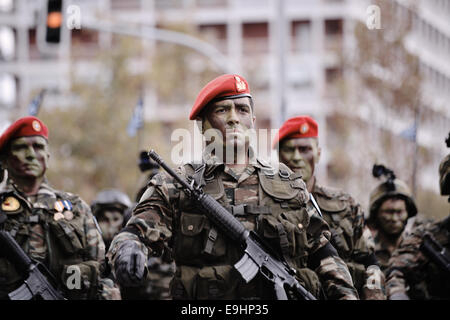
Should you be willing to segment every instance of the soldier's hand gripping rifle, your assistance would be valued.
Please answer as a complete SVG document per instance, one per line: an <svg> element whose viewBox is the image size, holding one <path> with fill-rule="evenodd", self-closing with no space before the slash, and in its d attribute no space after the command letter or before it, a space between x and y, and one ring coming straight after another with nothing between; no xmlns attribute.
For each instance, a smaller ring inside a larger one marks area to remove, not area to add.
<svg viewBox="0 0 450 320"><path fill-rule="evenodd" d="M13 291L8 295L11 300L30 300L34 298L40 298L44 300L66 300L62 295L49 281L52 277L49 271L41 264L30 259L20 246L10 234L4 230L0 228L0 245L1 251L25 277L24 283L17 289ZM0 227L6 218L5 215L0 213Z"/></svg>
<svg viewBox="0 0 450 320"><path fill-rule="evenodd" d="M206 214L208 218L230 238L239 244L243 249L244 255L234 266L248 284L259 272L266 278L273 283L277 299L282 300L292 299L315 300L317 299L301 285L295 277L295 270L290 267L284 259L280 258L279 254L272 249L262 241L255 232L247 230L240 221L212 197L204 192L200 187L194 185L194 179L190 184L180 177L169 167L164 162L158 154L152 149L148 155L159 164L170 175L181 184L185 193L196 202L202 212Z"/></svg>
<svg viewBox="0 0 450 320"><path fill-rule="evenodd" d="M420 249L437 265L444 271L450 276L450 254L447 249L437 242L433 236L429 233L426 233L423 237L423 241Z"/></svg>

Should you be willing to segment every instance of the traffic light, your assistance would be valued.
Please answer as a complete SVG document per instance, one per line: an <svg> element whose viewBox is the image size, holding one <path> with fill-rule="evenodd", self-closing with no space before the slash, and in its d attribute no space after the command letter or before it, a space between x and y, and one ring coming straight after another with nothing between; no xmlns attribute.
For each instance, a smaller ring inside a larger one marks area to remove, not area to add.
<svg viewBox="0 0 450 320"><path fill-rule="evenodd" d="M44 1L40 13L37 29L37 43L39 51L47 55L56 56L60 54L61 48L66 41L64 39L67 35L64 26L64 0L48 0Z"/></svg>
<svg viewBox="0 0 450 320"><path fill-rule="evenodd" d="M61 39L61 29L63 21L62 8L62 0L48 0L47 6L46 25L45 41L48 43L55 44L60 43Z"/></svg>

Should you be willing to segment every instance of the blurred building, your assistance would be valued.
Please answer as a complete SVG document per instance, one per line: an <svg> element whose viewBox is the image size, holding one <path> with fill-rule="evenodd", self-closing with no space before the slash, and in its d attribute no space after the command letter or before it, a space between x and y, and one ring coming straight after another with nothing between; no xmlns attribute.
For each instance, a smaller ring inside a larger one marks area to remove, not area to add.
<svg viewBox="0 0 450 320"><path fill-rule="evenodd" d="M248 79L255 98L259 127L276 128L288 117L301 114L310 114L319 120L321 144L324 148L319 168L319 177L326 183L337 155L330 155L336 140L333 121L340 82L347 71L341 60L356 47L354 29L357 22L366 23L368 16L367 8L372 1L352 0L101 0L74 0L65 2L65 8L73 4L80 8L81 20L112 21L139 23L155 27L188 22L194 25L205 41L215 46L228 59L227 64L233 72L240 73ZM26 106L35 94L44 87L49 89L45 102L46 106L67 104L71 69L79 76L87 78L100 70L92 60L99 50L114 46L114 35L84 28L70 30L65 27L58 52L42 53L38 46L38 25L42 23L41 12L47 0L2 0L0 4L0 77L0 116L2 120L26 113ZM400 15L412 16L412 31L406 42L407 49L419 58L421 71L425 77L422 112L428 113L427 120L419 124L418 143L429 151L431 165L421 168L418 176L421 186L437 191L437 163L445 152L443 140L450 128L450 109L447 102L450 96L450 2L446 0L393 0ZM397 136L411 126L411 120L385 114L382 106L377 110L378 120L362 106L355 113L353 108L347 111L358 118L362 129L369 122L378 129ZM162 121L173 121L186 115L192 102L179 106L163 106L151 92L153 103L146 114ZM363 151L371 146L370 136L350 137L348 147L357 147ZM348 189L363 198L374 181L368 178L363 189L348 180ZM366 161L369 168L374 158L352 160ZM154 49L156 44L150 41L144 45Z"/></svg>

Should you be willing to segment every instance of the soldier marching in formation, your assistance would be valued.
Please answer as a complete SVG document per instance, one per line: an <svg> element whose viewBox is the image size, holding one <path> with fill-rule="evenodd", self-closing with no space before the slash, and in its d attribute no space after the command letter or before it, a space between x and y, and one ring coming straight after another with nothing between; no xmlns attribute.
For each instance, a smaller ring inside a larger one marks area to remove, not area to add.
<svg viewBox="0 0 450 320"><path fill-rule="evenodd" d="M121 295L110 280L101 278L101 269L105 256L105 246L89 206L75 194L53 189L45 177L50 155L48 143L49 130L42 121L34 117L24 117L13 123L0 137L0 157L2 165L8 172L8 180L0 192L2 229L8 233L31 259L44 265L56 280L56 286L66 299L118 299ZM24 283L24 277L20 266L14 264L3 250L0 254L0 299L8 298L9 294ZM5 243L1 243L4 250Z"/></svg>
<svg viewBox="0 0 450 320"><path fill-rule="evenodd" d="M309 116L300 116L289 119L281 127L272 145L279 153L280 164L273 165L258 157L247 133L255 128L255 108L247 81L241 75L225 74L210 81L200 91L189 115L206 137L213 133L214 138L208 141L200 162L189 162L177 168L176 175L156 159L168 172L158 172L158 164L152 162L145 151L140 160L141 172L152 170L145 186L139 190L135 206L122 191L110 189L100 192L90 207L75 194L52 189L45 176L48 165L48 128L37 117L24 117L13 123L0 137L0 241L5 249L0 250L0 299L141 299L152 300L175 299L263 299L300 298L313 299L351 300L450 299L449 217L437 223L417 215L417 206L407 186L388 169L377 166L389 178L376 187L370 195L369 217L366 222L363 208L352 196L341 190L322 185L317 179L316 168L321 152L317 122ZM270 264L251 270L258 262L248 247L246 251L231 232L241 227L245 230L242 239L251 239ZM450 154L442 162L439 169L442 195L450 195ZM22 257L36 267L24 271L11 252L22 252ZM209 196L215 204L200 205L192 193ZM35 281L40 291L33 291Z"/></svg>
<svg viewBox="0 0 450 320"><path fill-rule="evenodd" d="M223 75L209 82L199 94L188 118L199 122L204 133L208 129L217 129L222 137L216 152L228 156L223 160L215 154L206 154L202 164L189 163L179 168L178 173L184 177L190 177L210 195L237 217L246 228L255 231L283 253L284 257L297 272L300 282L315 295L319 297L321 288L330 299L357 299L358 295L347 267L329 241L330 232L327 224L312 207L308 206L309 196L303 181L283 164L277 170L261 159L250 159L252 153L243 132L254 127L255 120L253 103L248 84L243 77L236 75ZM159 256L165 252L172 254L176 264L176 272L171 284L171 294L173 299L265 299L274 298L275 292L260 273L251 281L246 283L233 266L238 262L243 253L241 247L227 239L226 235L215 227L214 223L197 208L184 193L176 181L162 173L153 177L127 225L114 239L107 256L119 283L131 285L140 283L145 276L145 264L149 255ZM245 149L242 153L230 151ZM229 130L233 134L225 134Z"/></svg>
<svg viewBox="0 0 450 320"><path fill-rule="evenodd" d="M320 157L321 151L318 140L318 124L314 119L308 116L299 116L287 120L281 127L278 134L273 143L273 147L278 147L280 160L296 173L300 175L306 184L308 192L312 193L319 206L324 218L331 228L331 242L347 265L351 273L355 286L360 294L361 298L373 300L386 299L383 286L384 278L383 274L380 270L374 250L370 245L371 239L367 239L367 232L365 232L364 213L360 205L348 194L343 191L320 185L315 175L316 167Z"/></svg>
<svg viewBox="0 0 450 320"><path fill-rule="evenodd" d="M375 245L375 253L381 266L381 270L385 272L389 265L389 259L404 237L411 233L414 228L426 222L426 218L417 213L417 207L410 191L405 182L396 178L392 171L387 169L388 179L384 182L380 183L370 194L369 209L369 217L366 223L372 232Z"/></svg>
<svg viewBox="0 0 450 320"><path fill-rule="evenodd" d="M424 223L416 226L410 234L406 235L392 255L388 264L386 288L389 300L423 300L450 299L450 212L447 217L441 221ZM450 153L442 161L439 167L441 196L450 196ZM447 140L447 146L450 147L450 134Z"/></svg>

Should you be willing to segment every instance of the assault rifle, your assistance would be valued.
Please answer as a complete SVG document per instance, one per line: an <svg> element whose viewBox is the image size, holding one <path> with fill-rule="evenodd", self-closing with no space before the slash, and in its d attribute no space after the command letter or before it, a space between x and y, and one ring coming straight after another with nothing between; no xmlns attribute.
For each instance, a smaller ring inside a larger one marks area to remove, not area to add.
<svg viewBox="0 0 450 320"><path fill-rule="evenodd" d="M247 230L239 220L235 218L232 214L212 197L208 194L204 193L200 186L194 184L194 179L189 183L177 175L162 159L153 149L147 154L171 175L175 180L181 184L185 193L196 202L202 212L206 214L208 218L230 238L239 244L243 249L244 255L234 266L248 284L259 272L266 278L273 283L277 299L282 300L292 299L313 300L317 299L301 285L295 277L296 271L288 265L286 261L275 251L260 238L255 232Z"/></svg>
<svg viewBox="0 0 450 320"><path fill-rule="evenodd" d="M65 300L61 293L50 283L48 279L52 279L52 276L45 266L38 262L33 262L27 255L20 246L10 234L4 230L0 230L0 247L5 256L12 262L21 273L25 275L26 279L22 285L17 289L8 294L9 298L12 300L30 300L36 298L40 298L44 300ZM0 214L0 225L5 221L5 214Z"/></svg>
<svg viewBox="0 0 450 320"><path fill-rule="evenodd" d="M426 233L423 237L423 242L420 248L433 262L450 275L450 254L447 249L443 247L440 243L438 243L435 239L430 233ZM449 232L450 220L450 215L440 223L440 227L441 227Z"/></svg>

